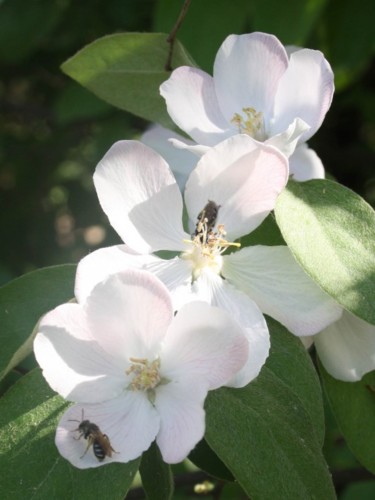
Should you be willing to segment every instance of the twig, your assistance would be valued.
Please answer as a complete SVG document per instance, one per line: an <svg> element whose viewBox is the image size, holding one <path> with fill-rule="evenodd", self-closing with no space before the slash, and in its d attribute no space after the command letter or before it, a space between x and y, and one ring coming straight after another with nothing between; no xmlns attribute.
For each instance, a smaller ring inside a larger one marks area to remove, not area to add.
<svg viewBox="0 0 375 500"><path fill-rule="evenodd" d="M170 44L168 57L165 66L165 71L172 71L171 61L172 63L173 50L177 32L179 29L185 17L191 2L191 0L185 0L183 5L179 16L175 25L169 35L166 41Z"/></svg>

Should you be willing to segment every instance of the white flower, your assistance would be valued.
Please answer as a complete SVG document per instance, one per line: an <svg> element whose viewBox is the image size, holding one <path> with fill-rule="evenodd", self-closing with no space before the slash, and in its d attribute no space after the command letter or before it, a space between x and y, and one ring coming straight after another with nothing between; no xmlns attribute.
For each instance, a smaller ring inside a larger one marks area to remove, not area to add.
<svg viewBox="0 0 375 500"><path fill-rule="evenodd" d="M144 271L129 270L111 276L97 285L82 303L61 305L42 318L34 344L35 355L50 386L66 399L78 403L67 410L59 423L56 434L56 443L60 453L75 466L81 468L95 467L112 462L127 462L140 456L155 439L166 462L175 463L182 461L204 435L205 423L204 401L208 391L222 386L242 367L248 356L248 344L241 328L223 311L202 302L191 303L180 309L175 317L168 291L158 279ZM87 420L106 436L99 443L108 452L98 456L94 433L92 442L89 434L80 436L78 428L82 420Z"/></svg>
<svg viewBox="0 0 375 500"><path fill-rule="evenodd" d="M344 310L341 318L327 327L320 333L312 337L318 354L321 361L328 373L337 379L349 382L354 382L360 380L367 373L375 370L375 326L366 322L347 311Z"/></svg>
<svg viewBox="0 0 375 500"><path fill-rule="evenodd" d="M290 172L296 180L324 177L324 170L320 158L304 144L319 128L331 104L334 90L333 74L330 66L320 51L308 49L285 48L275 36L257 32L252 34L228 36L217 53L212 77L200 69L184 66L173 71L169 79L161 85L160 91L166 102L168 111L174 122L196 142L196 146L186 145L183 138L171 140L177 146L201 153L234 134L245 133L257 140L273 145L290 158Z"/></svg>
<svg viewBox="0 0 375 500"><path fill-rule="evenodd" d="M183 198L168 165L156 152L136 141L121 141L113 145L98 165L93 177L100 202L111 223L127 244L99 250L90 254L80 262L77 272L76 295L80 300L89 294L94 285L108 274L129 267L143 268L151 271L163 281L171 293L175 309L197 297L231 312L246 330L250 345L248 362L229 384L236 387L245 385L257 376L268 355L269 337L267 326L258 306L298 335L310 335L318 332L341 315L341 309L299 268L286 246L274 247L257 246L238 250L238 238L249 233L260 224L274 207L277 196L286 184L288 173L286 157L271 146L257 144L251 137L240 134L222 142L203 156L189 178L185 193L186 208L189 221L189 233L185 232L182 225ZM151 254L160 250L177 251L179 255L168 260ZM219 208L215 216L209 201Z"/></svg>

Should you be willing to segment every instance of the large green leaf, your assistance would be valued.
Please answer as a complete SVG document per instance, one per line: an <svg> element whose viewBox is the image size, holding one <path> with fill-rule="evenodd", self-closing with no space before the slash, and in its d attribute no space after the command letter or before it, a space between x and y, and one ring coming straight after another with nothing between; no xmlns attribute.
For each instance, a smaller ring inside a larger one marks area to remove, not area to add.
<svg viewBox="0 0 375 500"><path fill-rule="evenodd" d="M168 500L172 499L174 487L172 471L170 465L164 463L158 447L154 441L151 446L147 451L143 453L140 468L140 472L142 480L142 485L145 491L147 498L151 500Z"/></svg>
<svg viewBox="0 0 375 500"><path fill-rule="evenodd" d="M256 499L327 499L335 498L334 491L329 473L321 451L324 431L324 422L320 387L314 367L300 340L289 333L274 321L268 320L272 335L272 349L269 359L258 378L243 389L230 389L224 388L210 393L206 403L207 417L206 439L208 443L230 470L250 497Z"/></svg>
<svg viewBox="0 0 375 500"><path fill-rule="evenodd" d="M276 219L285 240L296 259L309 275L329 294L346 309L369 323L375 324L375 212L362 198L349 189L335 182L326 180L314 180L302 183L290 181L279 197L275 209Z"/></svg>
<svg viewBox="0 0 375 500"><path fill-rule="evenodd" d="M283 44L290 44L304 46L309 35L327 2L327 0L289 0L285 3L278 0L255 0L252 4L253 10L252 28L256 31L261 31L271 33L275 35L281 40Z"/></svg>
<svg viewBox="0 0 375 500"><path fill-rule="evenodd" d="M32 351L33 329L40 317L55 306L74 298L74 280L76 265L62 265L36 270L20 277L0 288L0 379L16 366Z"/></svg>
<svg viewBox="0 0 375 500"><path fill-rule="evenodd" d="M328 374L320 363L319 367L323 382L324 389L335 417L348 446L358 460L368 469L375 474L375 390L375 371L365 375L361 381L357 382L345 382L337 380Z"/></svg>
<svg viewBox="0 0 375 500"><path fill-rule="evenodd" d="M147 120L154 121L169 127L173 125L167 113L164 99L159 95L159 88L162 82L169 78L170 73L164 69L168 57L169 45L166 41L168 34L158 33L127 33L107 36L97 40L84 48L62 65L62 69L65 73L105 101L119 108L130 112ZM194 63L180 43L176 41L174 48L172 63L173 68L183 65L194 66Z"/></svg>
<svg viewBox="0 0 375 500"><path fill-rule="evenodd" d="M82 500L97 498L119 500L123 499L132 482L139 465L139 459L126 464L112 464L98 468L85 470L76 469L59 455L54 443L56 425L67 405L65 401L51 391L45 382L39 369L35 369L14 385L0 400L0 467L2 472L0 476L0 489L2 497L17 500L28 498L69 500L75 498Z"/></svg>

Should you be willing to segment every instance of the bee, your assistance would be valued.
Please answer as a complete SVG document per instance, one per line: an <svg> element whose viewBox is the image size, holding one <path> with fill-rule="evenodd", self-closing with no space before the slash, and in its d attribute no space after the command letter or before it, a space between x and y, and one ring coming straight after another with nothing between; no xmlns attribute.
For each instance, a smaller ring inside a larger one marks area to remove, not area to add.
<svg viewBox="0 0 375 500"><path fill-rule="evenodd" d="M106 456L110 457L112 456L112 452L117 453L112 447L109 439L107 435L102 433L99 427L95 424L84 418L84 411L82 408L82 420L71 420L69 421L79 422L77 429L75 429L71 432L79 432L79 437L73 439L79 440L83 436L87 441L88 439L88 444L84 453L80 458L84 457L91 446L93 447L93 452L95 456L99 461L103 461Z"/></svg>
<svg viewBox="0 0 375 500"><path fill-rule="evenodd" d="M198 215L196 227L195 231L194 236L199 236L200 238L205 234L207 238L212 231L216 223L217 218L219 209L221 205L217 205L214 201L208 200L208 202Z"/></svg>

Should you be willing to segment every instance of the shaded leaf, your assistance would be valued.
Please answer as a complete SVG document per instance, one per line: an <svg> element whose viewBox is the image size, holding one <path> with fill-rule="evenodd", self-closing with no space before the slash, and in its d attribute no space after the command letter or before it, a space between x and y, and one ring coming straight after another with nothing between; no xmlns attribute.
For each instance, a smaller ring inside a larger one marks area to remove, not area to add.
<svg viewBox="0 0 375 500"><path fill-rule="evenodd" d="M170 500L173 496L174 485L172 471L170 465L164 463L160 452L155 442L153 442L151 446L147 451L143 453L140 468L140 472L142 480L142 485L145 491L147 498L151 500Z"/></svg>

